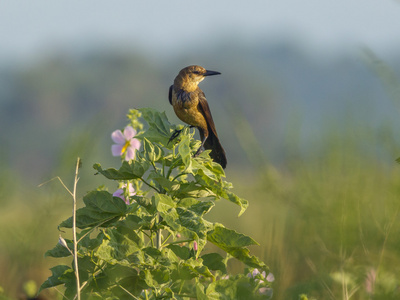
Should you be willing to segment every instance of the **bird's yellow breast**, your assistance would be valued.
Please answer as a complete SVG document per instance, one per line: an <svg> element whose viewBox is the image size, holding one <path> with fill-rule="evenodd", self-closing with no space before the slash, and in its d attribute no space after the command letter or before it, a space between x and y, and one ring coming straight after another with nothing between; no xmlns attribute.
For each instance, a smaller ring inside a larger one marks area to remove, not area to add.
<svg viewBox="0 0 400 300"><path fill-rule="evenodd" d="M198 108L199 102L198 95L195 93L176 92L174 91L172 95L172 104L175 112L179 119L188 124L194 126L202 128L207 128L207 124L205 119L201 112L200 112Z"/></svg>

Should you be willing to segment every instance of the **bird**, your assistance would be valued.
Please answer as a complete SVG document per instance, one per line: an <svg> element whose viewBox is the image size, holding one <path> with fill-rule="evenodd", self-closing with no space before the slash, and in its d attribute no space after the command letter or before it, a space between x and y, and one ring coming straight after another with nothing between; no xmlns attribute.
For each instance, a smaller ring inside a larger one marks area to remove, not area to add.
<svg viewBox="0 0 400 300"><path fill-rule="evenodd" d="M225 151L220 142L209 106L204 93L197 85L207 77L221 74L220 72L212 71L197 65L192 65L182 69L176 77L173 84L169 89L169 102L173 107L174 111L178 118L192 127L196 127L199 131L201 141L201 145L194 156L198 156L203 150L201 149L211 150L210 156L213 160L221 165L224 170L226 168L227 162ZM177 131L172 135L170 140L175 138L181 132Z"/></svg>

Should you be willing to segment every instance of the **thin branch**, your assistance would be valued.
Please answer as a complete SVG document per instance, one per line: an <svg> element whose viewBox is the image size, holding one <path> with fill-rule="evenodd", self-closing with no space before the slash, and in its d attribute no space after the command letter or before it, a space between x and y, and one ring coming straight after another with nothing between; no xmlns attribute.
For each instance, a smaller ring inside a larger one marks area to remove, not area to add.
<svg viewBox="0 0 400 300"><path fill-rule="evenodd" d="M166 245L165 244L171 236L172 234L173 233L169 233L169 234L165 239L161 245L162 246Z"/></svg>
<svg viewBox="0 0 400 300"><path fill-rule="evenodd" d="M96 229L105 223L109 221L114 218L115 218L115 216L111 216L113 217L110 217L102 222L98 224L92 228L87 232L83 235L81 236L77 242L78 243L85 237L89 234L93 232Z"/></svg>
<svg viewBox="0 0 400 300"><path fill-rule="evenodd" d="M161 248L161 229L158 229L156 232L156 247L159 251ZM158 225L160 221L160 216L158 213L156 221Z"/></svg>
<svg viewBox="0 0 400 300"><path fill-rule="evenodd" d="M121 288L123 290L134 299L140 299L138 298L131 293L122 286L118 284L117 286Z"/></svg>
<svg viewBox="0 0 400 300"><path fill-rule="evenodd" d="M145 184L153 189L159 193L161 193L158 189L147 182L142 178L141 179Z"/></svg>
<svg viewBox="0 0 400 300"><path fill-rule="evenodd" d="M55 286L56 287L52 287L62 296L63 300L64 298L68 300L71 300L69 298L65 296L63 292L62 292Z"/></svg>
<svg viewBox="0 0 400 300"><path fill-rule="evenodd" d="M73 198L73 194L67 187L63 182L59 176L58 176L56 177L55 177L49 180L38 185L38 187L40 187L56 179L58 179L63 186Z"/></svg>
<svg viewBox="0 0 400 300"><path fill-rule="evenodd" d="M174 181L181 176L185 175L189 175L191 173L187 173L183 172L184 173L181 173L175 176L172 180L173 181Z"/></svg>
<svg viewBox="0 0 400 300"><path fill-rule="evenodd" d="M76 194L76 190L77 184L79 180L78 175L79 168L81 162L79 157L78 156L76 167L74 184L73 191L73 232L74 252L74 263L76 280L77 298L79 300L81 299L80 294L81 290L80 285L79 275L78 262L77 243L76 230L76 213L77 207Z"/></svg>

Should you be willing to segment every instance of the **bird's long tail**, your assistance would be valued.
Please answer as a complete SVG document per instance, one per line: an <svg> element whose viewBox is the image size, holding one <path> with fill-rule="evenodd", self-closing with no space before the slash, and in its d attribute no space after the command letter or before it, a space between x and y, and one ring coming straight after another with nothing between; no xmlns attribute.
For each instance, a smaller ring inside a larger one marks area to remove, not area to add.
<svg viewBox="0 0 400 300"><path fill-rule="evenodd" d="M211 150L210 155L210 156L213 160L221 165L223 169L225 169L227 164L227 161L225 152L219 140L218 136L217 136L212 132L214 131L209 131L209 135L204 144L204 149L209 150Z"/></svg>

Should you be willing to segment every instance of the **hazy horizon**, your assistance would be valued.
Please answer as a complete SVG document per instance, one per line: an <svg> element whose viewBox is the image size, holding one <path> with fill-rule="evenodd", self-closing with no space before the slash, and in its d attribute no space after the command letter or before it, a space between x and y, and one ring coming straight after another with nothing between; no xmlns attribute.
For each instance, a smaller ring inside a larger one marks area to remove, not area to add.
<svg viewBox="0 0 400 300"><path fill-rule="evenodd" d="M18 1L0 3L0 35L3 41L0 51L0 60L26 60L48 53L67 51L93 46L106 47L112 45L118 47L125 46L153 55L170 54L177 51L188 51L197 45L204 47L211 46L222 38L253 44L261 39L267 41L279 39L291 40L309 50L327 54L345 50L346 52L361 46L369 47L380 56L391 54L400 48L400 4L394 0L377 2L373 0L335 1L325 1L311 0L300 3L293 0L240 2L240 1L218 1L186 2L179 0L164 2L135 2L124 0L109 2L104 0L83 2L75 0L64 2L55 2L47 0L37 0L33 3Z"/></svg>

